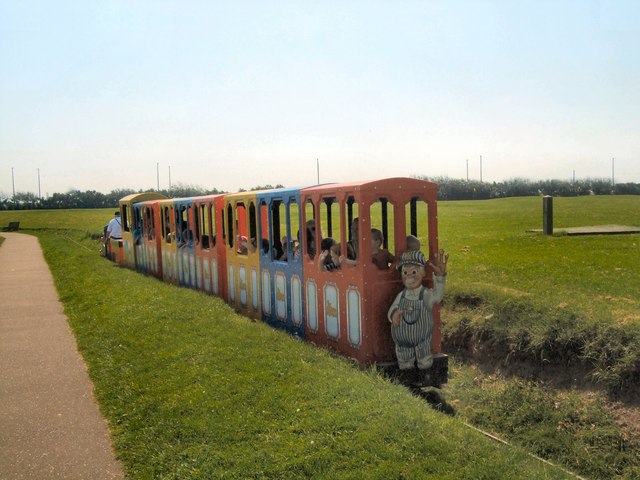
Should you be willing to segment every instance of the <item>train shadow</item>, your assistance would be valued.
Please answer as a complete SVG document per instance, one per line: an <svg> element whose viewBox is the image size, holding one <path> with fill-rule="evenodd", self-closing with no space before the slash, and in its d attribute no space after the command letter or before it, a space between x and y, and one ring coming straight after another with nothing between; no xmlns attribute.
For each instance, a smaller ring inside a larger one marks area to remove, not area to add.
<svg viewBox="0 0 640 480"><path fill-rule="evenodd" d="M417 369L407 370L399 370L396 365L378 365L378 369L386 378L407 388L414 395L422 399L435 410L450 416L455 416L456 413L454 407L448 403L439 390L441 386L436 375L433 375L431 371L423 372Z"/></svg>

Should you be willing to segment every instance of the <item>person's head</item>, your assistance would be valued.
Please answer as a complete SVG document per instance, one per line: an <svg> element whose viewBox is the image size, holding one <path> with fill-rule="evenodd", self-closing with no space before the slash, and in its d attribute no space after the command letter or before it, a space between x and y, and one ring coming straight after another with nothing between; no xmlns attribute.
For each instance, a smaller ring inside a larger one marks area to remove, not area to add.
<svg viewBox="0 0 640 480"><path fill-rule="evenodd" d="M120 212L119 210L114 212L114 216L118 217L120 216Z"/></svg>
<svg viewBox="0 0 640 480"><path fill-rule="evenodd" d="M337 263L339 256L339 246L336 241L332 237L328 237L321 240L321 251L323 252L327 250L328 254L325 258L324 263L329 263L331 260L335 263Z"/></svg>
<svg viewBox="0 0 640 480"><path fill-rule="evenodd" d="M406 240L407 244L407 250L410 251L416 251L420 250L421 246L420 240L415 236L413 235L408 235Z"/></svg>
<svg viewBox="0 0 640 480"><path fill-rule="evenodd" d="M382 246L384 241L384 238L382 232L378 229L373 228L375 229L371 229L371 240L372 250L374 253L378 251Z"/></svg>
<svg viewBox="0 0 640 480"><path fill-rule="evenodd" d="M336 246L336 242L332 237L328 237L321 240L321 251L329 251L335 244Z"/></svg>
<svg viewBox="0 0 640 480"><path fill-rule="evenodd" d="M425 267L426 265L426 259L423 253L419 251L407 251L402 254L396 268L401 272L402 280L405 287L409 289L414 289L420 286L426 273Z"/></svg>
<svg viewBox="0 0 640 480"><path fill-rule="evenodd" d="M352 238L353 241L357 241L357 236L359 229L358 224L359 218L355 217L352 221L350 225L350 230Z"/></svg>

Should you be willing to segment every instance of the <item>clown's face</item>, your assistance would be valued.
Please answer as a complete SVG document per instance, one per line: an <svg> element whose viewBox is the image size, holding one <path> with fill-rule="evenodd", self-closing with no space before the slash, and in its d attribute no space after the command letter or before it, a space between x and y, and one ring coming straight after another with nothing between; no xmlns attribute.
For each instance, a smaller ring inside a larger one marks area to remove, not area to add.
<svg viewBox="0 0 640 480"><path fill-rule="evenodd" d="M402 281L404 285L407 289L414 289L420 286L425 275L425 269L423 266L412 264L407 264L402 266L401 271Z"/></svg>

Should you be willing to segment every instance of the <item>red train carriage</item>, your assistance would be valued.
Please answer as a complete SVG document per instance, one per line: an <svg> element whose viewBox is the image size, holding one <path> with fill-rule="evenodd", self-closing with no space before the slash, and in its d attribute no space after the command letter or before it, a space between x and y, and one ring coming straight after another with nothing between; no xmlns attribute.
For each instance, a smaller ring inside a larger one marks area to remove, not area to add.
<svg viewBox="0 0 640 480"><path fill-rule="evenodd" d="M193 198L193 202L197 227L196 232L196 261L201 281L199 288L210 294L218 296L228 301L227 276L224 224L224 194Z"/></svg>
<svg viewBox="0 0 640 480"><path fill-rule="evenodd" d="M417 179L393 178L384 180L347 184L334 184L301 190L301 204L303 208L303 223L309 225L303 236L303 255L307 316L305 337L315 343L325 345L360 362L388 362L393 360L395 348L391 336L387 312L397 293L403 288L399 273L389 263L383 270L373 263L371 233L374 228L382 233L384 247L396 258L407 249L406 239L409 234L421 238L425 255L433 259L438 249L437 214L437 185ZM352 265L343 265L339 270L322 271L318 268L319 246L325 237L332 237L340 246L341 254L353 257ZM439 311L434 308L433 321L432 353L441 353ZM427 286L433 287L430 273Z"/></svg>

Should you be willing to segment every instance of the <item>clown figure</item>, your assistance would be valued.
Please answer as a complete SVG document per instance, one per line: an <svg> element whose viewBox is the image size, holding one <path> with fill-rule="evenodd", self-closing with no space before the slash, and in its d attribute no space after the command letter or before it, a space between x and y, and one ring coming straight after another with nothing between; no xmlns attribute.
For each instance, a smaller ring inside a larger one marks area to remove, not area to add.
<svg viewBox="0 0 640 480"><path fill-rule="evenodd" d="M396 354L401 375L406 378L408 373L412 372L416 364L419 371L418 384L422 385L429 382L427 370L433 365L433 357L431 353L432 327L433 329L432 312L433 306L440 303L444 295L446 271L448 257L441 249L432 263L428 263L433 270L434 280L434 289L427 288L422 285L422 281L426 274L426 268L427 262L423 253L415 250L403 253L399 260L397 268L401 273L404 290L397 295L388 312L388 318L391 323L391 333L396 346Z"/></svg>

